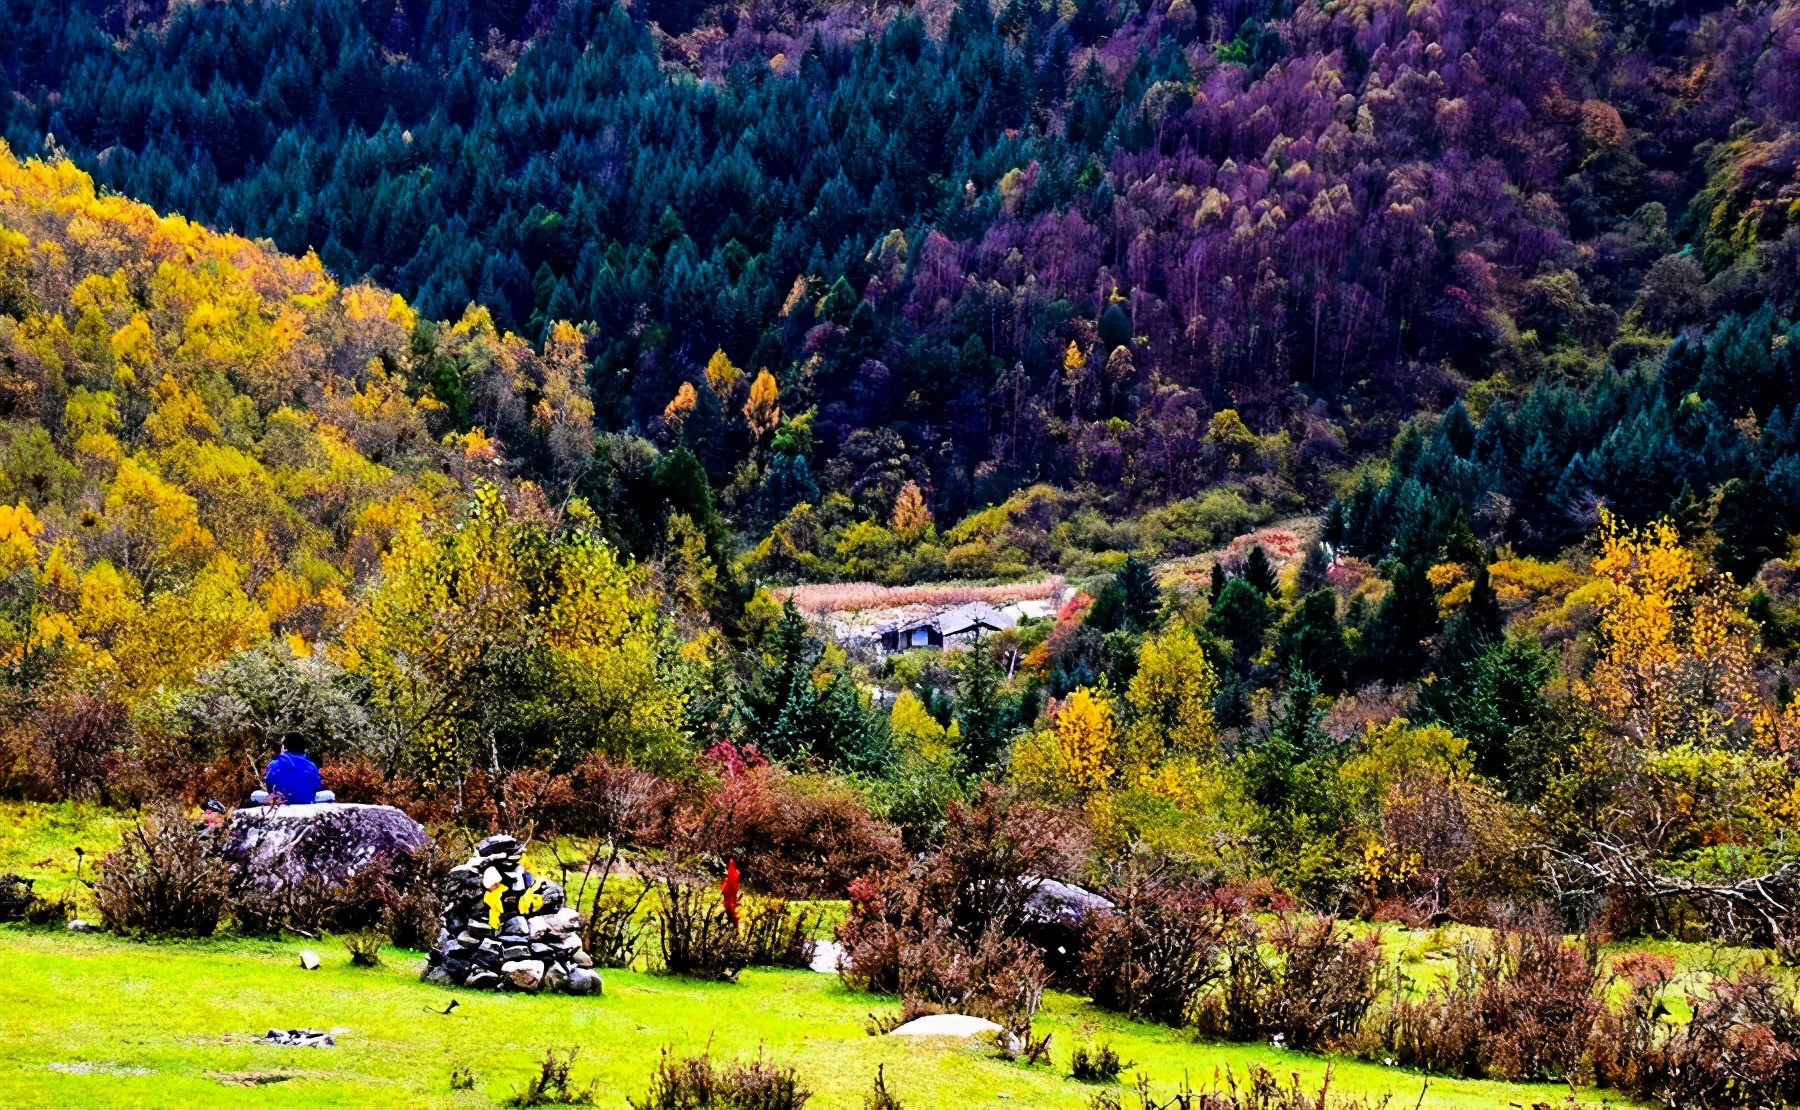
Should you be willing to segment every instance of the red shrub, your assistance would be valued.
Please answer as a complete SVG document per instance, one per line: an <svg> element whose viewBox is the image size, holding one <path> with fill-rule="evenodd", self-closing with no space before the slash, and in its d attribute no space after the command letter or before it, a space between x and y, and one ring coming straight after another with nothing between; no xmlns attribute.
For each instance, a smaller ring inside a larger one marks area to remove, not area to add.
<svg viewBox="0 0 1800 1110"><path fill-rule="evenodd" d="M852 790L833 781L805 776L793 776L764 765L724 779L718 787L677 813L673 841L681 852L737 860L747 885L786 897L839 897L857 876L900 868L905 859L898 832L875 818L863 800Z"/></svg>
<svg viewBox="0 0 1800 1110"><path fill-rule="evenodd" d="M34 773L54 797L67 801L88 797L103 791L110 768L130 731L130 718L124 705L105 697L82 692L74 692L50 701L37 718Z"/></svg>
<svg viewBox="0 0 1800 1110"><path fill-rule="evenodd" d="M1716 980L1705 997L1695 1002L1693 1019L1674 1029L1657 1020L1652 1003L1660 1004L1661 985L1653 980L1632 991L1618 1015L1600 1025L1603 1031L1621 1038L1594 1054L1596 1079L1672 1107L1695 1108L1790 1105L1800 1099L1800 1012L1792 987L1783 983L1765 967L1756 966Z"/></svg>

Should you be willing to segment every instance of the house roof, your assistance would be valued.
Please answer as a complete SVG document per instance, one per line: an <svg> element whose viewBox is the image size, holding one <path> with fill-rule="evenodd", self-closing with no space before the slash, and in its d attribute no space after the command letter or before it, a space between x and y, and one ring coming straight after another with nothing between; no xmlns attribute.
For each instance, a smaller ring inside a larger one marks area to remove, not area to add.
<svg viewBox="0 0 1800 1110"><path fill-rule="evenodd" d="M972 633L977 627L990 632L1014 627L1018 621L1015 615L999 610L984 602L976 601L950 607L928 615L895 625L883 630L906 634L921 628L929 628L938 632L940 636L947 637Z"/></svg>

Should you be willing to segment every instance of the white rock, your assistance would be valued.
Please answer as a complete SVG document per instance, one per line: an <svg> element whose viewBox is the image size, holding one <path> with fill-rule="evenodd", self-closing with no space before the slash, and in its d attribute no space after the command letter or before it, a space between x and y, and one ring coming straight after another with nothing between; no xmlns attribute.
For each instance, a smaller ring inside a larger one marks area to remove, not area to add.
<svg viewBox="0 0 1800 1110"><path fill-rule="evenodd" d="M813 971L826 974L834 974L838 972L843 949L837 942L828 940L818 940L812 943L810 966Z"/></svg>
<svg viewBox="0 0 1800 1110"><path fill-rule="evenodd" d="M321 960L317 953L309 949L302 949L299 953L300 965L307 970L318 970L321 965Z"/></svg>
<svg viewBox="0 0 1800 1110"><path fill-rule="evenodd" d="M553 914L537 915L528 919L529 934L534 939L550 936L563 936L578 932L581 926L582 920L580 913L571 907L565 906Z"/></svg>
<svg viewBox="0 0 1800 1110"><path fill-rule="evenodd" d="M896 1036L968 1038L994 1034L1002 1031L1002 1027L994 1022L968 1015L950 1014L937 1014L919 1017L896 1028L889 1035Z"/></svg>

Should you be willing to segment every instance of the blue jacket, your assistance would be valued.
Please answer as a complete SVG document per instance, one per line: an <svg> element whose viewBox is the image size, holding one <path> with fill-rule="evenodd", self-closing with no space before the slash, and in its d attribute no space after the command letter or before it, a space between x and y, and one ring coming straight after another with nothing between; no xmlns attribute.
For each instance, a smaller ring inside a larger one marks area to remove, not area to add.
<svg viewBox="0 0 1800 1110"><path fill-rule="evenodd" d="M265 774L265 781L270 792L279 796L279 800L288 804L311 804L322 786L318 767L304 754L283 751L269 766Z"/></svg>

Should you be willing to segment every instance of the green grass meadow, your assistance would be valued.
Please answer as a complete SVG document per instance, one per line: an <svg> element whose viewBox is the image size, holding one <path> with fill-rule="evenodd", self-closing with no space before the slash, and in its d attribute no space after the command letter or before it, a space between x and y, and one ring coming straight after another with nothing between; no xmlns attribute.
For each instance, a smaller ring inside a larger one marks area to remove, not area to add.
<svg viewBox="0 0 1800 1110"><path fill-rule="evenodd" d="M1391 1110L1566 1106L1567 1088L1425 1077L1368 1063L1281 1051L1268 1046L1199 1043L1186 1033L1125 1020L1067 994L1049 992L1037 1028L1052 1033L1052 1066L1001 1061L984 1045L871 1037L865 1027L869 1014L896 1012L895 1000L848 991L835 976L803 971L746 970L736 984L708 983L636 971L606 970L604 994L587 998L470 992L421 983L422 953L388 948L380 968L356 969L337 940L139 941L46 928L0 926L0 1107L486 1107L504 1103L525 1086L547 1049L580 1048L574 1078L593 1087L596 1105L624 1110L628 1098L641 1098L660 1052L711 1053L719 1062L762 1054L799 1070L816 1110L859 1109L880 1064L891 1089L909 1109L997 1107L1085 1108L1099 1088L1067 1079L1071 1049L1079 1042L1111 1043L1127 1062L1126 1083L1142 1072L1166 1098L1186 1076L1198 1089L1256 1062L1315 1088L1330 1067L1333 1090L1389 1101ZM92 894L76 879L117 843L132 818L93 807L9 803L0 807L0 869L34 878L40 895L74 894L78 911L93 919ZM1443 958L1444 935L1394 933L1388 939L1396 956L1423 970ZM339 1044L325 1049L277 1048L251 1042L269 1028L334 1030ZM1580 1106L1630 1105L1614 1095L1582 1090ZM451 1090L451 1072L463 1067L476 1073L474 1090ZM309 946L324 958L321 970L303 971L298 953ZM556 868L534 851L533 866L554 876Z"/></svg>
<svg viewBox="0 0 1800 1110"><path fill-rule="evenodd" d="M880 1063L891 1087L908 1107L1085 1107L1097 1088L1065 1078L1070 1049L1077 1039L1105 1039L1160 1088L1171 1088L1185 1074L1201 1087L1221 1068L1243 1069L1253 1060L1316 1085L1329 1063L1337 1090L1392 1097L1394 1107L1470 1108L1564 1104L1563 1088L1433 1079L1420 1104L1423 1077L1392 1069L1249 1046L1196 1043L1179 1033L1120 1019L1066 995L1050 994L1039 1028L1053 1032L1053 1068L994 1059L980 1046L870 1037L863 1026L868 1012L893 1009L891 1001L849 992L832 976L800 971L746 971L736 984L710 984L637 972L607 971L604 995L591 998L482 994L425 985L417 979L419 954L389 949L380 968L354 969L340 944L319 943L325 967L310 973L298 966L302 942L134 942L110 937L8 927L0 930L0 1103L6 1106L337 1107L382 1106L489 1107L521 1090L546 1048L581 1047L575 1078L595 1085L596 1105L621 1108L641 1094L660 1051L711 1052L721 1061L761 1053L798 1069L819 1108L858 1108ZM274 1026L339 1030L335 1049L274 1048L249 1040ZM475 1069L475 1091L451 1091L450 1074L457 1066Z"/></svg>

